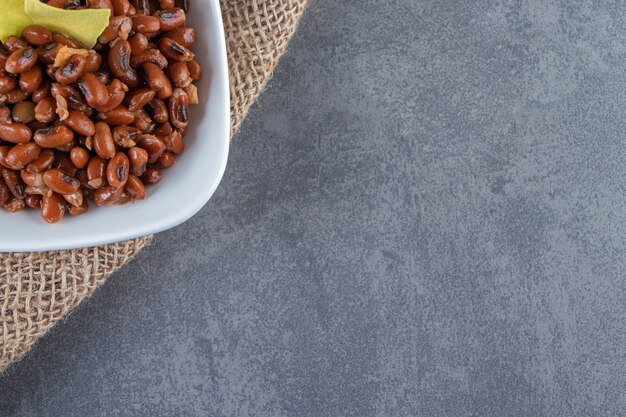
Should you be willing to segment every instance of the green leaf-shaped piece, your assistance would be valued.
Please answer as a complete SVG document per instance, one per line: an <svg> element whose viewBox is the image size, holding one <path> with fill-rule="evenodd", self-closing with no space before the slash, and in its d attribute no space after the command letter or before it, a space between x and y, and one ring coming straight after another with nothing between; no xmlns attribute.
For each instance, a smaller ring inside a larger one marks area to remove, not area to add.
<svg viewBox="0 0 626 417"><path fill-rule="evenodd" d="M33 24L32 19L25 13L24 0L0 0L0 10L3 10L0 14L0 40L5 41L8 36L20 36L24 27Z"/></svg>

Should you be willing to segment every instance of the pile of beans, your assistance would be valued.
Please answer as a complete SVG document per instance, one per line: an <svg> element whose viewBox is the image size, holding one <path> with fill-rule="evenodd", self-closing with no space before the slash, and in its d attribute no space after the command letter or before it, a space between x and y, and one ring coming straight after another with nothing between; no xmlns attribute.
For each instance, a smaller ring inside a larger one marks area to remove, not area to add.
<svg viewBox="0 0 626 417"><path fill-rule="evenodd" d="M83 49L71 39L40 26L25 27L22 37L9 37L0 48L0 206L13 213L27 208L39 209L45 222L56 223L67 213L74 216L87 212L91 201L99 207L145 199L146 185L160 182L162 169L171 167L185 147L183 138L187 132L190 105L198 103L197 90L192 82L201 78L201 68L190 49L196 39L195 29L185 26L188 0L49 0L48 5L67 9L106 8L111 10L110 23L92 50Z"/></svg>

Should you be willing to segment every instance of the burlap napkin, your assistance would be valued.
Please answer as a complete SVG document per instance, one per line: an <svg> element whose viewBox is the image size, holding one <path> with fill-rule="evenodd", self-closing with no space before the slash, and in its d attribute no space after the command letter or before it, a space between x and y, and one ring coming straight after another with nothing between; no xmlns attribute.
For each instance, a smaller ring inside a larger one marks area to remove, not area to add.
<svg viewBox="0 0 626 417"><path fill-rule="evenodd" d="M0 253L0 372L23 356L41 336L72 309L89 296L115 271L128 262L152 240L151 236L115 244L69 251L54 251L43 253ZM264 88L295 29L308 0L220 0L221 4L228 50L231 100L231 130L234 134L247 113L249 107Z"/></svg>

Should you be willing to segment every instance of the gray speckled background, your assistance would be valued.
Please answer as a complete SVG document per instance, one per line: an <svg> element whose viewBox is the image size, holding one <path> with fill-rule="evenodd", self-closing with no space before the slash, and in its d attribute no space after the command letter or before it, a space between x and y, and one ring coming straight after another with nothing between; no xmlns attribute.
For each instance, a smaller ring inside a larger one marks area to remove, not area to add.
<svg viewBox="0 0 626 417"><path fill-rule="evenodd" d="M34 351L0 380L1 416L519 416L626 415L626 234L624 185L626 180L626 6L623 1L521 0L514 1L314 0L269 89L254 108L233 146L227 176L209 206L185 225L160 235L157 241L40 342Z"/></svg>

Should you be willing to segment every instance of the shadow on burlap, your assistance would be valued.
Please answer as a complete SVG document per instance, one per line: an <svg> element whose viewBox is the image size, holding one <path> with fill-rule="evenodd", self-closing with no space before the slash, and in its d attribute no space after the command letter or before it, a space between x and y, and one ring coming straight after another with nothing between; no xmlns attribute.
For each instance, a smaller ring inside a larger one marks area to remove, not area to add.
<svg viewBox="0 0 626 417"><path fill-rule="evenodd" d="M110 245L67 251L53 251L42 253L0 253L0 372L28 352L35 342L71 310L88 297L114 272L132 259L138 252L152 241L154 237L150 236ZM251 105L264 88L289 41L305 8L307 0L220 0L228 50L231 103L231 134L235 133Z"/></svg>

